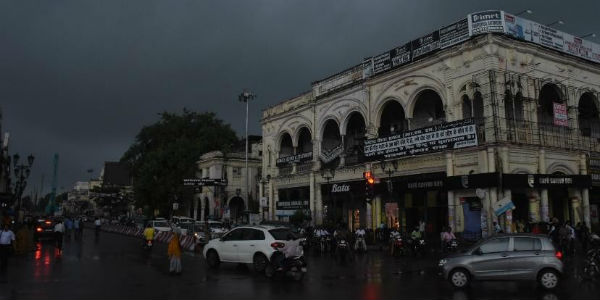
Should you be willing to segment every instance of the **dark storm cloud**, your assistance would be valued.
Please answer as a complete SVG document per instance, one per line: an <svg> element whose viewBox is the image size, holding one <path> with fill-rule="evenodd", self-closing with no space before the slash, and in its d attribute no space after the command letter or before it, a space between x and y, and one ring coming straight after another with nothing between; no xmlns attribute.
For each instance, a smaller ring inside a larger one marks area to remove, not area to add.
<svg viewBox="0 0 600 300"><path fill-rule="evenodd" d="M3 130L12 133L10 152L33 153L38 157L31 184L38 185L42 171L49 179L53 152L60 153L60 186L69 187L74 181L87 178L87 168L100 169L103 161L119 159L141 127L154 122L161 111L180 111L184 107L200 111L214 111L242 135L244 107L235 99L243 88L249 88L260 96L250 107L250 133L260 134L259 120L262 109L310 89L310 82L323 78L360 62L364 57L376 54L464 17L471 11L499 8L511 12L532 9L535 14L527 17L543 23L561 18L567 22L563 30L576 34L584 34L600 28L596 13L599 6L592 1L513 1L197 1L121 0L27 1L0 1L0 106L4 113Z"/></svg>

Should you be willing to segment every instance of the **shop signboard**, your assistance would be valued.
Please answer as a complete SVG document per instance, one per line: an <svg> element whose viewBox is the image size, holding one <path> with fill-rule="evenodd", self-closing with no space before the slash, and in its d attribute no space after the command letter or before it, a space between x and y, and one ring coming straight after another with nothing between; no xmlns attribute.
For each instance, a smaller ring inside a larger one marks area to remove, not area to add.
<svg viewBox="0 0 600 300"><path fill-rule="evenodd" d="M279 210L292 210L305 209L309 209L309 201L310 200L307 199L303 200L292 200L280 201L276 202L276 209Z"/></svg>
<svg viewBox="0 0 600 300"><path fill-rule="evenodd" d="M559 103L553 102L553 114L554 118L553 120L553 124L557 126L561 126L565 127L568 126L568 117L567 113L566 104Z"/></svg>
<svg viewBox="0 0 600 300"><path fill-rule="evenodd" d="M440 48L443 49L460 43L465 41L469 39L469 32L468 21L466 18L459 21L448 26L443 27L439 31Z"/></svg>
<svg viewBox="0 0 600 300"><path fill-rule="evenodd" d="M590 152L588 164L588 174L590 174L591 178L592 186L595 187L600 187L600 153L598 152Z"/></svg>
<svg viewBox="0 0 600 300"><path fill-rule="evenodd" d="M438 30L412 41L411 43L412 53L412 58L413 60L419 57L430 53L439 49L440 49L440 39L439 30Z"/></svg>
<svg viewBox="0 0 600 300"><path fill-rule="evenodd" d="M495 10L489 10L491 11L486 11L474 13L468 15L469 29L469 33L471 36L476 35L495 32L504 33L503 11Z"/></svg>
<svg viewBox="0 0 600 300"><path fill-rule="evenodd" d="M495 215L497 216L501 215L505 213L509 210L515 209L515 206L511 199L512 198L506 197L496 202L493 206Z"/></svg>
<svg viewBox="0 0 600 300"><path fill-rule="evenodd" d="M365 141L364 152L365 159L369 161L402 157L423 154L433 153L451 149L456 149L477 146L477 141L476 126L473 119L465 119L436 125L379 138L371 139Z"/></svg>
<svg viewBox="0 0 600 300"><path fill-rule="evenodd" d="M312 151L310 152L302 153L295 155L287 156L278 158L276 161L276 166L280 167L278 166L290 165L294 163L300 163L312 160L313 158L313 153Z"/></svg>

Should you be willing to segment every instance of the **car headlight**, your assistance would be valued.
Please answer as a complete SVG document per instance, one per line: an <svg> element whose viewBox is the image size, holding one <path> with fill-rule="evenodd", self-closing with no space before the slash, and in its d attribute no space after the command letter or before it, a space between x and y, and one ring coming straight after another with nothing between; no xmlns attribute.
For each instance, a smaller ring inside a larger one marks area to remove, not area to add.
<svg viewBox="0 0 600 300"><path fill-rule="evenodd" d="M438 264L439 267L440 265L440 267L445 265L447 263L447 259L441 259Z"/></svg>

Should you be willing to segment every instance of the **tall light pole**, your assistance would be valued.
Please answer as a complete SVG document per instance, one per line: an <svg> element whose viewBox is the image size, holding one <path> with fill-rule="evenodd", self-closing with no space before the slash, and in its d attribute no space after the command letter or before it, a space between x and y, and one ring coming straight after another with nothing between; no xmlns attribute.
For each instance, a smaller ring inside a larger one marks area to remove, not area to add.
<svg viewBox="0 0 600 300"><path fill-rule="evenodd" d="M248 206L250 206L250 197L249 180L250 178L248 164L248 149L249 145L248 140L248 113L249 101L257 97L251 92L244 90L238 97L238 101L246 103L246 107L245 130L245 157L246 179L246 198L248 201Z"/></svg>

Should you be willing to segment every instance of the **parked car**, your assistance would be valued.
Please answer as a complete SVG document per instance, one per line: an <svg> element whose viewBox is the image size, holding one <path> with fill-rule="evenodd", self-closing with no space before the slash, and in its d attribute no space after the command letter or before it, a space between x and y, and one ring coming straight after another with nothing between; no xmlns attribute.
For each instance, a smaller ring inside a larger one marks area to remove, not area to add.
<svg viewBox="0 0 600 300"><path fill-rule="evenodd" d="M454 287L461 288L468 286L474 280L536 280L543 288L552 289L559 285L560 277L563 272L562 253L556 250L550 239L544 235L522 234L512 234L495 236L485 239L460 253L450 255L440 260L438 265L443 275Z"/></svg>
<svg viewBox="0 0 600 300"><path fill-rule="evenodd" d="M303 252L300 244L301 240L292 232L288 229L283 227L262 226L243 226L232 229L219 239L212 239L204 247L203 254L211 268L217 267L221 262L236 263L253 264L255 271L262 273L271 262L272 255L276 252L283 252L288 256L302 256Z"/></svg>
<svg viewBox="0 0 600 300"><path fill-rule="evenodd" d="M54 230L55 222L49 218L41 218L36 220L35 224L34 239L35 241L44 240L54 240L55 238Z"/></svg>
<svg viewBox="0 0 600 300"><path fill-rule="evenodd" d="M194 234L197 240L197 244L206 244L211 239L217 239L222 237L228 230L223 223L219 221L210 220L202 222L200 221L195 222L194 230ZM209 234L210 232L210 237L206 237L206 226L208 226Z"/></svg>
<svg viewBox="0 0 600 300"><path fill-rule="evenodd" d="M172 227L171 226L167 221L166 219L162 218L156 218L158 219L150 220L149 223L156 231L165 231L167 232L172 231Z"/></svg>

